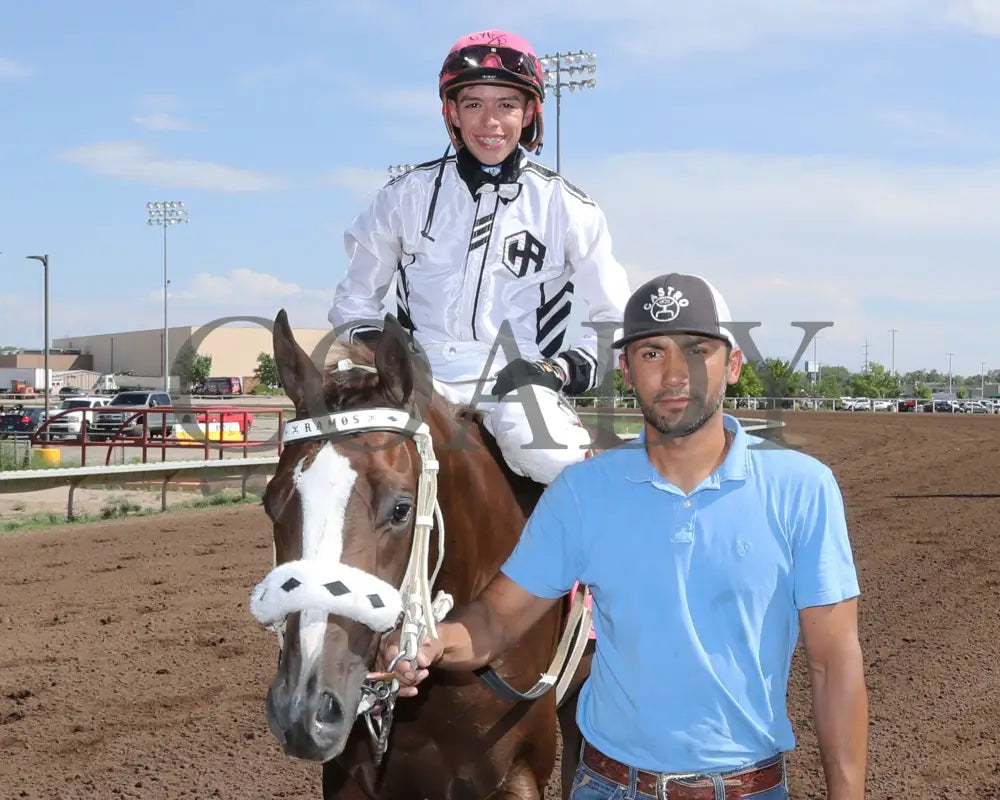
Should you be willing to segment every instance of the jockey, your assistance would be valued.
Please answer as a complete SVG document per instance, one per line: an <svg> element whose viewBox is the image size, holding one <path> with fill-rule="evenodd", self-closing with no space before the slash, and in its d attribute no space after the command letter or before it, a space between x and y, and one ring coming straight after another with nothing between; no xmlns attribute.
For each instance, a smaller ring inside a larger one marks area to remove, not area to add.
<svg viewBox="0 0 1000 800"><path fill-rule="evenodd" d="M335 294L328 318L343 339L372 341L378 334L385 298L394 279L398 319L427 356L438 390L448 401L475 405L513 472L547 485L566 465L585 458L591 439L561 393L578 394L600 385L599 348L610 360L612 332L620 325L629 290L626 272L614 257L604 214L589 196L525 154L541 150L543 132L542 109L545 91L543 69L530 44L519 36L497 30L466 35L450 49L438 77L445 126L451 141L441 158L419 165L386 184L344 234L349 267ZM572 302L578 297L587 303L590 324L574 344L566 341Z"/></svg>

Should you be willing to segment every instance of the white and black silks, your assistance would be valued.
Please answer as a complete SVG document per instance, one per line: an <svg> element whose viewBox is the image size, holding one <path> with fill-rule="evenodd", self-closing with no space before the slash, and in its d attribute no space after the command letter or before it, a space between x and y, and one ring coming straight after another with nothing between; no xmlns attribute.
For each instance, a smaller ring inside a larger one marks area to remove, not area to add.
<svg viewBox="0 0 1000 800"><path fill-rule="evenodd" d="M344 236L349 266L336 291L328 318L344 339L376 331L385 315L385 296L396 279L396 315L426 353L435 378L448 383L480 380L495 348L488 376L492 377L512 358L540 359L560 357L568 368L567 393L576 395L600 383L597 330L582 324L577 342L566 341L573 299L584 301L606 350L621 323L629 289L626 272L614 257L604 212L587 195L518 149L497 169L485 169L465 149L413 168L382 187L371 205L352 222ZM519 352L515 354L496 344L505 322ZM611 368L605 353L601 369Z"/></svg>

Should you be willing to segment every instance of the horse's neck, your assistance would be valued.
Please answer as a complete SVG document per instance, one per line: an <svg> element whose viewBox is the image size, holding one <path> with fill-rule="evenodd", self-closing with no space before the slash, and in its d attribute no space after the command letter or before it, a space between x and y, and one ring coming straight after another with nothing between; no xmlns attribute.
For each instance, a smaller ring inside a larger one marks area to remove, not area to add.
<svg viewBox="0 0 1000 800"><path fill-rule="evenodd" d="M456 408L442 401L433 404L430 425L440 468L438 476L438 497L445 523L445 558L436 587L452 594L457 602L465 602L477 595L495 574L517 541L525 521L524 498L519 496L509 474L498 458L498 451L484 440L481 426L471 419L457 419Z"/></svg>

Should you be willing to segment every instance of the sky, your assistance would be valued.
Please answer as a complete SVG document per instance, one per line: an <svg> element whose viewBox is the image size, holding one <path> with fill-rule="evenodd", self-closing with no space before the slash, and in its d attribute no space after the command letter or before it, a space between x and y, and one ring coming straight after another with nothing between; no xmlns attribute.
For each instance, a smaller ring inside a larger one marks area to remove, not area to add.
<svg viewBox="0 0 1000 800"><path fill-rule="evenodd" d="M448 144L436 92L438 68L452 43L468 32L489 28L512 30L531 40L539 55L586 49L597 54L596 88L562 96L560 128L562 173L601 205L632 288L667 270L702 274L723 291L735 320L760 322L754 337L763 355L789 359L801 341L795 321L831 321L805 355L860 371L866 359L902 370L935 368L961 375L1000 368L996 319L1000 296L1000 103L1000 0L541 0L483 3L311 0L183 0L154 4L106 0L7 0L0 13L0 345L42 346L44 297L41 265L25 255L49 254L52 337L163 327L163 230L147 225L147 201L183 201L191 222L168 229L169 324L198 325L229 314L272 317L285 307L295 328L324 328L331 296L346 267L342 233L387 178L387 167L437 158ZM538 160L554 168L556 155L555 99L545 105L546 143Z"/></svg>

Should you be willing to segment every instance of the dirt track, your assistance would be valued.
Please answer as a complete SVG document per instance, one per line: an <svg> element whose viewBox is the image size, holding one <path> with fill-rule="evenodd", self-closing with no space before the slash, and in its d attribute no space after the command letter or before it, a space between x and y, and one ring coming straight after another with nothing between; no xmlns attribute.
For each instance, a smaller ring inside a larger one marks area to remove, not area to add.
<svg viewBox="0 0 1000 800"><path fill-rule="evenodd" d="M0 537L0 798L319 798L319 767L285 760L265 728L264 696L276 653L274 638L257 628L247 610L248 591L270 566L270 533L262 510L248 508L189 512ZM870 798L1000 799L1000 451L1000 418L931 415L821 413L788 415L787 440L831 464L844 490L863 592L862 630L871 700ZM809 695L798 653L790 699L799 746L791 761L792 798L820 798L820 771L809 715Z"/></svg>

